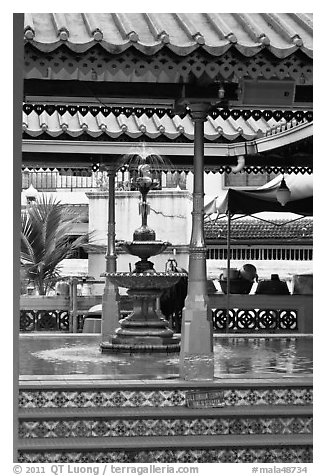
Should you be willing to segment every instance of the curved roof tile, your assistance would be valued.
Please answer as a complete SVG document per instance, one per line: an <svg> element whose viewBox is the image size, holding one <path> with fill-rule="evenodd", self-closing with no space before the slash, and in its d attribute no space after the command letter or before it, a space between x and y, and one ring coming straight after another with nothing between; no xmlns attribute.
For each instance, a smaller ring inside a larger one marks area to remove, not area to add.
<svg viewBox="0 0 326 476"><path fill-rule="evenodd" d="M194 140L194 128L192 118L188 114L183 118L177 115L171 118L167 113L160 118L155 114L150 118L144 113L138 118L134 113L127 117L122 113L116 116L112 112L105 117L100 111L94 115L89 111L84 115L79 112L72 114L64 108L61 115L57 109L51 114L45 110L40 114L33 110L27 114L23 110L22 117L23 131L31 137L36 137L44 133L56 138L65 132L72 137L77 137L85 133L95 138L105 134L112 138L116 138L124 134L134 139L143 135L151 139L155 139L161 136L173 140L182 135L190 140ZM221 137L233 141L238 138L246 140L254 140L274 131L278 127L287 125L284 119L278 121L272 118L267 121L263 118L256 120L252 117L246 120L242 116L235 120L231 116L225 120L219 116L215 119L209 116L204 125L205 139L213 141Z"/></svg>
<svg viewBox="0 0 326 476"><path fill-rule="evenodd" d="M304 241L312 241L313 237L313 219L309 217L293 222L283 219L274 220L274 223L270 222L264 222L253 219L243 219L232 222L232 240L244 241L257 240L279 240ZM205 222L204 226L206 239L211 241L222 242L226 242L227 232L227 224L226 220L218 220L220 221Z"/></svg>
<svg viewBox="0 0 326 476"><path fill-rule="evenodd" d="M53 51L63 43L73 51L83 53L99 42L109 52L113 54L121 53L132 46L147 55L153 55L166 45L177 55L184 56L201 47L213 56L220 56L232 46L236 47L238 51L246 56L253 56L263 48L268 48L277 58L284 58L299 49L309 57L313 56L312 37L312 14L296 13L220 13L92 13L35 13L25 14L24 31L24 39L43 52Z"/></svg>

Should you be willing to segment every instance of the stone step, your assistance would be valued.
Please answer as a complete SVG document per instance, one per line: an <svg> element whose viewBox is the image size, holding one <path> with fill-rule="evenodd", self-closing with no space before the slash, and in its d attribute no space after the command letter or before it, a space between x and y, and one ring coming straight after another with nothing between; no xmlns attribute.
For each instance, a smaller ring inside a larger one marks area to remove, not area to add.
<svg viewBox="0 0 326 476"><path fill-rule="evenodd" d="M87 389L91 386L95 389L118 390L133 390L146 388L151 390L158 389L164 390L181 389L204 389L247 388L275 387L279 388L290 387L308 387L312 386L312 376L301 376L290 378L264 378L216 378L212 380L185 381L177 378L161 379L137 379L133 380L129 379L111 379L105 376L93 375L65 375L61 376L55 375L21 375L19 378L19 387L24 390L36 390L42 388L49 389L73 389L78 390Z"/></svg>
<svg viewBox="0 0 326 476"><path fill-rule="evenodd" d="M312 406L272 406L262 405L260 406L201 408L175 407L103 408L32 408L20 409L18 414L19 422L19 429L18 433L21 438L39 438L81 437L96 438L103 436L110 437L133 437L145 435L149 436L180 435L244 434L285 434L312 433Z"/></svg>
<svg viewBox="0 0 326 476"><path fill-rule="evenodd" d="M61 407L77 408L102 407L108 408L169 407L185 407L187 398L193 393L220 392L222 401L226 406L237 407L268 405L312 405L312 379L271 379L243 380L233 379L210 382L185 382L173 380L153 381L116 382L91 380L85 381L76 381L67 379L66 381L48 381L20 382L19 395L19 408L48 408Z"/></svg>
<svg viewBox="0 0 326 476"><path fill-rule="evenodd" d="M74 407L34 408L20 408L18 414L18 419L26 421L30 420L67 419L74 419L105 418L106 420L113 419L147 419L200 418L235 417L247 417L252 416L263 417L276 417L312 416L313 412L313 405L261 405L239 407L228 406L208 408L168 407L122 407L118 408L110 407L94 407L78 408Z"/></svg>
<svg viewBox="0 0 326 476"><path fill-rule="evenodd" d="M80 451L85 450L128 450L170 448L200 448L204 449L211 448L226 448L241 447L245 448L260 447L279 447L312 446L312 435L308 434L273 435L247 435L215 435L185 436L161 436L157 437L137 436L136 438L124 437L111 437L107 438L103 437L91 438L41 438L21 439L17 442L19 451L44 451L49 450L53 451L58 450L64 451L71 450L76 450Z"/></svg>
<svg viewBox="0 0 326 476"><path fill-rule="evenodd" d="M70 446L67 438L56 446L51 442L46 440L47 446L41 444L31 445L31 440L25 440L18 450L18 462L25 463L159 463L278 463L312 463L313 457L311 435L290 435L286 436L271 435L252 438L252 435L228 435L227 439L224 434L223 439L215 437L183 437L173 438L169 437L161 438L130 438L114 442L111 438L112 445L108 445L105 439L99 445L97 439L90 447L88 439L74 439L74 445Z"/></svg>
<svg viewBox="0 0 326 476"><path fill-rule="evenodd" d="M149 418L129 419L116 417L116 420L103 418L92 418L36 420L24 420L19 423L18 434L20 438L40 438L85 437L89 438L110 437L136 437L145 435L153 437L182 435L185 437L197 435L225 435L234 434L243 435L258 434L262 435L273 434L283 435L288 434L312 434L312 416L293 416L289 417L269 416L239 416L233 416L178 418Z"/></svg>

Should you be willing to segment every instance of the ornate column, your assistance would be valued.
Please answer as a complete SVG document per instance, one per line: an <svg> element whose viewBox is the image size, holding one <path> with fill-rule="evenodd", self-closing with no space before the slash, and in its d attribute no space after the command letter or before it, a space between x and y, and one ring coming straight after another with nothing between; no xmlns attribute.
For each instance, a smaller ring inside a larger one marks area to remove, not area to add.
<svg viewBox="0 0 326 476"><path fill-rule="evenodd" d="M110 343L115 330L119 327L120 309L120 300L117 286L110 282L106 276L104 291L102 299L102 341L101 348L104 349L106 343ZM109 180L108 220L107 246L106 263L106 273L116 272L117 268L117 257L115 247L115 181L116 167L112 166L107 169Z"/></svg>
<svg viewBox="0 0 326 476"><path fill-rule="evenodd" d="M180 365L180 377L186 380L210 380L214 378L213 335L213 325L210 310L208 304L206 262L206 249L204 239L204 121L206 120L209 104L195 103L190 105L194 122L194 178L192 224L192 231L189 250L189 263L188 292L185 302L182 319Z"/></svg>

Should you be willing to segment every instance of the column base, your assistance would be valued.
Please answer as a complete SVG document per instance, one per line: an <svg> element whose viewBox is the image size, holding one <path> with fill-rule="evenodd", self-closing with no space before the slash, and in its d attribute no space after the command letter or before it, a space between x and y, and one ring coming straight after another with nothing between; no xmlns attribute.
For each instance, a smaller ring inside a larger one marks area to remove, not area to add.
<svg viewBox="0 0 326 476"><path fill-rule="evenodd" d="M101 328L102 338L102 342L109 341L115 333L116 329L120 327L120 297L116 287L111 283L105 285L102 301L102 323Z"/></svg>
<svg viewBox="0 0 326 476"><path fill-rule="evenodd" d="M181 378L185 380L214 380L214 364L213 341L213 323L204 296L197 296L197 300L186 298L186 306L183 310L181 338L180 365L179 373Z"/></svg>
<svg viewBox="0 0 326 476"><path fill-rule="evenodd" d="M210 380L210 381L214 379L214 356L211 354L190 354L184 356L182 364L180 367L180 378L187 380Z"/></svg>

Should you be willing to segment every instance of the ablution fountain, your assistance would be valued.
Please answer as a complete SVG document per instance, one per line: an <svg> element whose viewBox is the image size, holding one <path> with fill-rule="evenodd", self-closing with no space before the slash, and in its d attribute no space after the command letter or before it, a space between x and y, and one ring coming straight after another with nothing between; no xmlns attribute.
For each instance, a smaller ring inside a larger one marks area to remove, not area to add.
<svg viewBox="0 0 326 476"><path fill-rule="evenodd" d="M141 195L141 200L139 204L139 212L141 216L141 226L133 232L133 241L124 241L119 243L122 249L132 255L137 256L141 259L135 263L135 268L129 272L117 272L104 274L111 282L120 287L128 288L127 294L132 297L133 307L132 313L120 322L120 327L116 330L110 341L101 343L101 350L105 353L126 352L131 353L138 352L142 353L163 352L178 352L180 348L180 338L176 336L170 328L168 322L157 307L157 302L164 289L174 285L187 273L169 272L157 272L149 258L161 253L171 244L166 241L156 240L156 232L147 226L147 218L150 211L150 206L147 201L147 195L151 189L157 187L158 182L152 178L149 163L143 162L138 167L138 176L136 180L136 185Z"/></svg>

